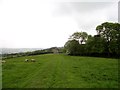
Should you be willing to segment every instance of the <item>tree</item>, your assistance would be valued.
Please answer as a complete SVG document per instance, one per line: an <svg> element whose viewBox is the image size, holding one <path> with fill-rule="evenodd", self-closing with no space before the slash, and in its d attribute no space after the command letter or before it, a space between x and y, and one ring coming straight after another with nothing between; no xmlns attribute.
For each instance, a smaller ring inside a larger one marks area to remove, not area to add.
<svg viewBox="0 0 120 90"><path fill-rule="evenodd" d="M120 24L119 23L115 23L114 25L114 29L117 31L115 35L116 40L116 44L117 54L120 58Z"/></svg>
<svg viewBox="0 0 120 90"><path fill-rule="evenodd" d="M102 23L102 24L97 26L96 29L99 36L100 34L100 37L104 38L106 42L106 46L105 47L108 54L109 55L111 53L118 53L118 51L120 51L119 45L118 44L120 40L119 41L120 37L120 24L119 23L115 23L105 22L106 23Z"/></svg>
<svg viewBox="0 0 120 90"><path fill-rule="evenodd" d="M119 56L120 58L120 24L118 23L114 23L106 22L99 25L96 27L97 35L94 35L94 37L90 35L89 35L85 32L76 32L71 35L68 42L65 44L66 52L71 55L86 55L99 56L112 57L112 56L114 57ZM84 42L85 44L82 43Z"/></svg>
<svg viewBox="0 0 120 90"><path fill-rule="evenodd" d="M89 36L87 41L86 44L86 52L88 55L99 56L101 56L104 52L105 54L105 46L104 48L105 44L105 39L100 37L100 35L94 35L94 37L90 36Z"/></svg>
<svg viewBox="0 0 120 90"><path fill-rule="evenodd" d="M68 40L64 46L65 49L67 54L72 55L78 55L79 53L79 42L75 40L69 40L69 42Z"/></svg>
<svg viewBox="0 0 120 90"><path fill-rule="evenodd" d="M80 44L83 44L83 41L85 43L87 39L88 35L86 32L76 32L72 34L69 39L73 40L77 40Z"/></svg>

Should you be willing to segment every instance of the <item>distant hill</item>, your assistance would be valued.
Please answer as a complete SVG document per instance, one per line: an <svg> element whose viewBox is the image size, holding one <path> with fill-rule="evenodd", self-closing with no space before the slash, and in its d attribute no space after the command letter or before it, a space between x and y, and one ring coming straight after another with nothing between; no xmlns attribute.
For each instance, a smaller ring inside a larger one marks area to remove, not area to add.
<svg viewBox="0 0 120 90"><path fill-rule="evenodd" d="M41 50L41 48L0 48L0 55L2 53L3 54L7 54L16 53L25 52L29 52L39 50Z"/></svg>
<svg viewBox="0 0 120 90"><path fill-rule="evenodd" d="M3 54L0 54L0 58L2 56L3 61L4 59L8 59L16 57L26 56L37 55L45 54L54 53L54 54L63 53L63 47L52 47L50 48L43 49L39 48L2 48L1 53Z"/></svg>

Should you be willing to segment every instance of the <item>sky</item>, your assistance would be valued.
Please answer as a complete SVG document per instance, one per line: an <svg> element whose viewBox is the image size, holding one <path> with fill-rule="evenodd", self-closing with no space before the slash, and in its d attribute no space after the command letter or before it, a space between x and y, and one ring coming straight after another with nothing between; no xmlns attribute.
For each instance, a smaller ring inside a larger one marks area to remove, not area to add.
<svg viewBox="0 0 120 90"><path fill-rule="evenodd" d="M89 34L93 35L97 34L95 29L97 25L99 25L104 22L118 22L118 1L120 0L101 0L101 2L98 0L47 0L0 0L0 47L5 48L40 48L59 47L64 46L65 42L67 42L68 39L70 35L71 35L75 32L79 32L83 31L88 33Z"/></svg>

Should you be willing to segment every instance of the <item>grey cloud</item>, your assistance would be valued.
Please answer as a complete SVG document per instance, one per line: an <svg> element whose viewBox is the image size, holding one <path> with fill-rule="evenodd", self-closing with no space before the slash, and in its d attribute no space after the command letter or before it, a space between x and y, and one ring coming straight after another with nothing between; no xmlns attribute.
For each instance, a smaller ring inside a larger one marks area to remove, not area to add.
<svg viewBox="0 0 120 90"><path fill-rule="evenodd" d="M100 10L110 6L112 3L113 2L63 2L61 3L57 3L56 6L57 7L54 11L54 14L58 16L63 15L69 15L75 12L82 13L89 13L93 11Z"/></svg>
<svg viewBox="0 0 120 90"><path fill-rule="evenodd" d="M72 16L74 18L78 25L79 29L79 31L86 31L86 32L95 34L96 32L95 30L96 26L104 22L109 21L113 21L113 22L117 21L117 4L112 2L64 2L62 3L58 3L56 4L56 8L53 14L55 14L53 15L58 17L65 16Z"/></svg>

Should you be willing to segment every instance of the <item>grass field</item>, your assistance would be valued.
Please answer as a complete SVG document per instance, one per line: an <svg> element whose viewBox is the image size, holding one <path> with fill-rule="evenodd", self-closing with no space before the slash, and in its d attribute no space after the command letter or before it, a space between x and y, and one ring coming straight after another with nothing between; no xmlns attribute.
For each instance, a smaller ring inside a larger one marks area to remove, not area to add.
<svg viewBox="0 0 120 90"><path fill-rule="evenodd" d="M118 60L114 59L99 58L91 57L70 56L69 56L61 54L48 54L44 55L40 55L32 56L7 59L5 64L4 62L2 68L3 69L2 74L3 77L2 78L3 88L117 88L118 86ZM36 59L36 62L25 62L23 61L27 58L29 59L33 58Z"/></svg>

